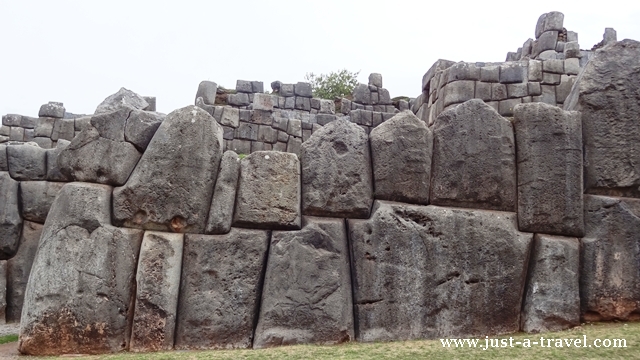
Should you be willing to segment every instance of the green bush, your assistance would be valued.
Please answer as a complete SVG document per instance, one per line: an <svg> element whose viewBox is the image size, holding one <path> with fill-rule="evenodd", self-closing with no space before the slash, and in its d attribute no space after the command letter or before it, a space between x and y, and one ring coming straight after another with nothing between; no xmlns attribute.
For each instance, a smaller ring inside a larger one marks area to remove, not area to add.
<svg viewBox="0 0 640 360"><path fill-rule="evenodd" d="M328 74L321 74L317 75L313 73L308 73L304 76L307 82L311 83L314 97L333 100L339 98L350 96L358 83L357 78L359 72L351 72L345 69L335 72L331 72Z"/></svg>

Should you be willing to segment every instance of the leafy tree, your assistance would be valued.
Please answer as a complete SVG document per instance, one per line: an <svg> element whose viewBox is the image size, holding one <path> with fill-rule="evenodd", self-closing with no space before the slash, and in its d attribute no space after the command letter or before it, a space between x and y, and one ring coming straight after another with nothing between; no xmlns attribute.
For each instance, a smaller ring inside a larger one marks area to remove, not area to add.
<svg viewBox="0 0 640 360"><path fill-rule="evenodd" d="M333 100L337 98L346 97L351 95L355 87L358 83L357 78L359 72L351 72L345 69L335 72L331 72L328 74L321 74L317 75L313 73L307 73L304 78L312 85L313 95L316 97Z"/></svg>

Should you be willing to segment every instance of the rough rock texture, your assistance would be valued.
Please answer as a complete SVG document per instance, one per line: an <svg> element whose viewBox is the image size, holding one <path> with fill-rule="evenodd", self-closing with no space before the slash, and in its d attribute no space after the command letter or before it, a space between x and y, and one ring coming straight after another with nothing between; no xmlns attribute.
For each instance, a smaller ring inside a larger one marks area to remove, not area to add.
<svg viewBox="0 0 640 360"><path fill-rule="evenodd" d="M0 172L0 260L5 260L14 256L19 244L22 228L23 221L20 215L19 204L19 183L11 178L7 172Z"/></svg>
<svg viewBox="0 0 640 360"><path fill-rule="evenodd" d="M123 88L121 88L117 93L113 94L108 97L96 108L95 113L96 115L105 113L109 113L117 110L123 106L128 106L132 107L136 109L143 110L149 106L148 102L141 96L130 90Z"/></svg>
<svg viewBox="0 0 640 360"><path fill-rule="evenodd" d="M304 217L304 228L300 231L284 232L273 232L266 271L259 319L255 333L254 348L261 348L282 345L311 343L322 344L334 344L354 340L354 324L351 283L346 229L344 219L333 219Z"/></svg>
<svg viewBox="0 0 640 360"><path fill-rule="evenodd" d="M7 322L20 322L25 293L31 269L36 253L43 227L43 225L25 220L19 246L15 256L7 261L7 305L6 318Z"/></svg>
<svg viewBox="0 0 640 360"><path fill-rule="evenodd" d="M254 326L257 320L264 268L266 260L269 238L269 231L232 228L230 233L223 235L193 235L189 234L185 236L184 257L175 344L175 349L250 348L252 343Z"/></svg>
<svg viewBox="0 0 640 360"><path fill-rule="evenodd" d="M210 81L201 81L198 88L196 95L196 99L200 97L203 99L204 104L209 105L214 105L217 91L218 87L217 83Z"/></svg>
<svg viewBox="0 0 640 360"><path fill-rule="evenodd" d="M518 182L518 221L520 230L524 231L580 237L584 234L582 188L583 184L582 143L580 114L576 112L568 112L554 106L542 103L530 103L516 106L515 111L514 124L517 142Z"/></svg>
<svg viewBox="0 0 640 360"><path fill-rule="evenodd" d="M473 99L440 114L434 123L433 130L434 143L433 149L431 204L439 205L507 211L514 211L516 204L516 173L514 136L511 122L501 116L490 106L478 99Z"/></svg>
<svg viewBox="0 0 640 360"><path fill-rule="evenodd" d="M521 305L532 235L517 231L515 213L409 205L376 201L371 220L348 220L354 283L354 309L358 332L356 336L359 341L381 341L426 338L473 336L511 333L519 330Z"/></svg>
<svg viewBox="0 0 640 360"><path fill-rule="evenodd" d="M622 40L598 50L583 70L565 103L565 110L576 110L582 113L585 177L585 193L631 197L640 197L640 124L637 118L640 111L640 102L638 98L640 91L640 72L636 70L640 65L640 42L632 40Z"/></svg>
<svg viewBox="0 0 640 360"><path fill-rule="evenodd" d="M433 143L433 135L424 122L419 119L410 111L405 111L395 116L373 129L370 134L371 157L373 168L373 177L375 185L375 198L385 200L428 205L429 196L431 165L431 158Z"/></svg>
<svg viewBox="0 0 640 360"><path fill-rule="evenodd" d="M70 177L62 173L58 164L58 158L61 152L69 146L70 142L62 139L57 142L56 148L52 149L48 149L46 154L47 160L47 181L56 181L67 182L72 180Z"/></svg>
<svg viewBox="0 0 640 360"><path fill-rule="evenodd" d="M129 116L135 110L128 106L122 106L115 111L98 115L92 117L90 125L71 141L71 143L59 154L58 164L62 173L76 181L94 182L111 185L122 185L126 182L142 154L130 143L125 141L125 125Z"/></svg>
<svg viewBox="0 0 640 360"><path fill-rule="evenodd" d="M563 330L580 325L580 298L579 289L580 243L577 238L572 238L540 234L536 234L531 255L521 321L523 332L546 332Z"/></svg>
<svg viewBox="0 0 640 360"><path fill-rule="evenodd" d="M23 219L40 223L44 223L52 203L59 192L64 185L64 183L60 183L43 181L24 181L20 183L20 192L22 213Z"/></svg>
<svg viewBox="0 0 640 360"><path fill-rule="evenodd" d="M34 143L27 143L23 145L11 145L6 147L9 172L13 179L22 181L33 180L45 180L47 175L46 158L46 150L38 146Z"/></svg>
<svg viewBox="0 0 640 360"><path fill-rule="evenodd" d="M640 244L640 200L627 198L619 198L585 195L585 235L582 240L580 281L581 311L583 318L588 321L599 321L615 319L628 320L638 320L640 316Z"/></svg>
<svg viewBox="0 0 640 360"><path fill-rule="evenodd" d="M7 262L8 261L4 260L0 262L0 324L6 324L7 299Z"/></svg>
<svg viewBox="0 0 640 360"><path fill-rule="evenodd" d="M295 154L273 151L258 151L242 159L240 163L240 175L238 183L237 198L233 224L236 226L254 228L283 229L299 229L301 221L300 208L300 162Z"/></svg>
<svg viewBox="0 0 640 360"><path fill-rule="evenodd" d="M110 225L110 213L111 187L102 185L78 183L66 184L54 202L44 227L26 291L21 322L19 352L30 355L47 355L71 353L97 353L122 351L129 347L136 262L143 233L139 230L116 228Z"/></svg>
<svg viewBox="0 0 640 360"><path fill-rule="evenodd" d="M148 231L144 234L139 258L136 279L137 285L134 316L132 328L131 351L147 351L172 350L174 343L174 334L180 283L183 248L183 234L167 233Z"/></svg>
<svg viewBox="0 0 640 360"><path fill-rule="evenodd" d="M235 152L229 150L224 153L220 163L220 167L209 212L208 219L205 231L208 234L224 234L230 232L233 217L238 181L240 170L240 160L238 156Z"/></svg>
<svg viewBox="0 0 640 360"><path fill-rule="evenodd" d="M301 159L302 167L302 208L303 214L308 215L334 217L368 218L373 198L373 184L370 153L367 135L361 127L345 120L337 120L329 123L317 131L306 141L302 145Z"/></svg>
<svg viewBox="0 0 640 360"><path fill-rule="evenodd" d="M189 106L171 112L161 124L126 184L115 189L113 195L113 218L116 225L144 229L175 232L193 232L200 233L204 231L223 148L222 128L207 112L194 106Z"/></svg>
<svg viewBox="0 0 640 360"><path fill-rule="evenodd" d="M139 151L143 152L147 147L166 115L161 113L147 111L134 110L130 114L124 128L124 139L134 145Z"/></svg>
<svg viewBox="0 0 640 360"><path fill-rule="evenodd" d="M8 162L7 158L6 145L0 145L0 171L8 171Z"/></svg>

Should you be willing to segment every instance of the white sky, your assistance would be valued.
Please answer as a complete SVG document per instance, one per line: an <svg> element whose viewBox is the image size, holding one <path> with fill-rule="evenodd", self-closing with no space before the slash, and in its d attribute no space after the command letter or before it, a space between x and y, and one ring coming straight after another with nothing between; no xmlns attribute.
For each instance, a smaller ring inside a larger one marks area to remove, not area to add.
<svg viewBox="0 0 640 360"><path fill-rule="evenodd" d="M581 48L588 49L601 40L605 27L616 28L619 40L627 38L640 40L640 1L476 1L360 1L338 0L308 1L299 0L143 1L0 0L0 114L13 113L36 116L41 104L51 101L63 101L68 112L91 113L104 98L124 87L143 95L157 96L157 110L166 113L192 103L200 80L210 80L228 88L235 88L236 79L264 81L266 91L271 81L278 80L288 83L302 81L307 72L324 73L344 68L360 72L359 81L366 83L370 72L383 74L383 86L389 89L392 97L403 95L414 97L420 94L422 76L438 58L459 61L504 61L507 52L516 50L529 37L533 38L537 19L543 12L560 11L565 14L566 29L578 32Z"/></svg>

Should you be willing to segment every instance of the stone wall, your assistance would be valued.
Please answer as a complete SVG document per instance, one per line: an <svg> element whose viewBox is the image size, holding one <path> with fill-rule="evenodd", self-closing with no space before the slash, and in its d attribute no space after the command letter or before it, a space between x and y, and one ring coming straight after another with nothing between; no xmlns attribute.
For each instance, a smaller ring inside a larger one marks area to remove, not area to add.
<svg viewBox="0 0 640 360"><path fill-rule="evenodd" d="M259 348L292 344L334 344L350 341L380 341L451 337L478 337L512 333L558 331L592 320L637 320L640 313L640 182L636 144L640 144L640 106L634 97L640 90L640 42L625 40L599 48L580 73L561 107L540 101L515 104L508 118L488 102L467 95L456 83L482 83L482 69L496 67L491 84L507 85L539 83L528 79L532 62L540 64L543 81L546 60L472 66L437 62L428 85L448 71L439 101L456 98L429 122L409 111L391 111L377 74L357 90L342 114L332 113L329 102L321 102L318 109L280 109L279 95L254 92L254 82L238 83L253 93L253 101L245 105L216 106L214 83L202 83L194 105L164 115L149 110L145 98L124 89L104 100L78 135L48 150L29 142L0 143L0 269L7 280L7 321L20 321L20 352L31 355L184 349ZM307 137L297 130L287 136L301 139L298 151L255 150L243 157L229 148L242 123L272 128L285 110L295 115L333 115L335 119L317 127ZM480 72L479 80L456 79L460 76ZM353 121L371 115L371 126ZM237 128L227 123L237 109ZM233 139L225 139L226 126L233 129ZM251 114L251 121L240 120L241 111ZM374 126L373 117L378 112L384 120ZM408 108L410 103L397 101L398 108Z"/></svg>

